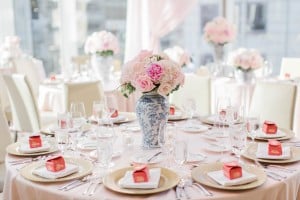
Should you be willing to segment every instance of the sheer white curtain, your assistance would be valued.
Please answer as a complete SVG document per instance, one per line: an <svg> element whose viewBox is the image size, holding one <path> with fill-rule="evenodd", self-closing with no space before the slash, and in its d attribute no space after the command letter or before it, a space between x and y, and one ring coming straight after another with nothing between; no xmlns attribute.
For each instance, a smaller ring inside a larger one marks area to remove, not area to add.
<svg viewBox="0 0 300 200"><path fill-rule="evenodd" d="M196 0L152 0L128 0L127 9L126 39L125 50L125 61L126 61L134 57L140 50L145 49L152 50L156 52L160 50L159 39L164 36L176 28L177 24L178 26L186 16L190 10L195 4Z"/></svg>

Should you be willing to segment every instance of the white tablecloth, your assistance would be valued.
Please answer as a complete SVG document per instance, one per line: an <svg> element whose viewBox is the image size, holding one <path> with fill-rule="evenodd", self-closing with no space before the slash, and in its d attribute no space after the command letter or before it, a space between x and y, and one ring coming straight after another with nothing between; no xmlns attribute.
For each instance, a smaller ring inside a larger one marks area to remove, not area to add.
<svg viewBox="0 0 300 200"><path fill-rule="evenodd" d="M129 195L113 192L101 185L97 189L95 194L91 197L82 195L82 193L88 186L88 184L83 185L69 191L61 191L56 188L67 183L38 183L29 181L22 177L16 169L21 166L13 166L8 163L11 160L21 159L15 156L7 155L6 159L7 175L5 179L4 194L4 199L11 200L36 200L41 199L45 200L62 199L66 200L83 199L108 199L112 200L123 199L160 199L171 200L176 199L176 194L174 188L157 194L141 196L142 195ZM215 200L264 200L268 199L277 200L300 200L300 194L299 190L300 184L300 162L296 162L287 165L287 166L299 170L292 174L287 174L288 178L282 181L278 181L268 178L266 182L261 186L254 189L239 191L230 191L215 189L207 187L206 188L213 193L214 197L207 197L195 190L188 189L190 195L192 199ZM217 160L221 157L221 154L205 150L206 145L211 141L205 138L203 133L186 133L178 130L177 134L179 134L187 140L189 153L190 152L200 153L208 155L204 162L213 162ZM135 151L130 151L122 151L122 155L120 157L116 157L113 161L115 165L112 170L130 166L131 158ZM136 148L137 150L140 143L141 136L141 132L132 132L131 134L135 141ZM229 152L222 155L228 157L232 156ZM251 161L244 159L242 160L246 163L252 163ZM176 163L170 163L172 167ZM177 122L179 124L185 122ZM120 136L119 131L116 132ZM120 148L118 144L116 148Z"/></svg>

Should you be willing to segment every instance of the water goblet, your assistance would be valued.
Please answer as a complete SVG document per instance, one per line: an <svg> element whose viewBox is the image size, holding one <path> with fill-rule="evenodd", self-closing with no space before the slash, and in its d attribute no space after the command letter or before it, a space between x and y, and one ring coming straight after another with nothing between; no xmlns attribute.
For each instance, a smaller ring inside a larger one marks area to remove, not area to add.
<svg viewBox="0 0 300 200"><path fill-rule="evenodd" d="M99 120L100 120L103 114L104 104L104 102L102 101L93 101L93 105L92 110L93 116L92 116L95 121L97 121L98 125L99 124Z"/></svg>
<svg viewBox="0 0 300 200"><path fill-rule="evenodd" d="M58 149L59 149L62 154L63 156L69 144L69 135L67 131L63 130L60 130L55 132L55 137Z"/></svg>
<svg viewBox="0 0 300 200"><path fill-rule="evenodd" d="M76 103L78 102L72 102L70 108L70 114L72 119L73 127L77 129L80 129L85 122L85 107L83 103L82 102Z"/></svg>
<svg viewBox="0 0 300 200"><path fill-rule="evenodd" d="M245 125L243 123L242 125L238 125L233 129L231 131L229 135L231 147L232 147L232 151L236 156L238 158L238 162L241 163L241 162L240 158L246 147L247 138L247 134L245 128L244 129Z"/></svg>
<svg viewBox="0 0 300 200"><path fill-rule="evenodd" d="M191 98L186 98L188 99L185 99L183 104L183 108L185 112L186 114L187 112L188 118L187 124L188 126L192 124L192 120L195 113L196 107L196 103L195 99Z"/></svg>

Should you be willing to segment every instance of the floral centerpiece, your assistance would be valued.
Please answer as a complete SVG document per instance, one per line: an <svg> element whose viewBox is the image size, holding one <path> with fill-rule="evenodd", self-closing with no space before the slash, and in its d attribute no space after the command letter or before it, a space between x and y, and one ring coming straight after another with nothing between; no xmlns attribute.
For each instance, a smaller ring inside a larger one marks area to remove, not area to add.
<svg viewBox="0 0 300 200"><path fill-rule="evenodd" d="M94 70L97 74L99 79L104 79L105 81L109 80L109 77L112 65L112 60L113 62L112 56L117 53L119 52L119 45L118 40L115 35L114 35L110 32L105 31L101 31L99 32L95 32L90 35L87 39L84 46L85 53L92 55L91 60L91 64Z"/></svg>
<svg viewBox="0 0 300 200"><path fill-rule="evenodd" d="M145 148L154 148L159 147L159 141L164 138L163 131L167 121L169 110L169 105L166 96L167 96L184 84L184 76L180 66L166 55L162 53L158 54L154 54L149 51L141 51L134 59L126 63L122 69L121 82L121 92L127 97L136 90L143 94L136 104L136 112L143 134L143 142L142 146Z"/></svg>
<svg viewBox="0 0 300 200"><path fill-rule="evenodd" d="M183 85L184 81L184 75L181 70L181 67L177 63L173 61L165 54L153 54L152 52L143 50L134 59L130 61L125 64L122 70L121 81L121 91L125 97L128 97L133 91L137 90L143 93L156 92L163 96L167 96L174 91L176 91L179 87Z"/></svg>
<svg viewBox="0 0 300 200"><path fill-rule="evenodd" d="M216 17L218 18L215 18L211 21L206 24L204 28L204 36L206 40L210 43L218 45L224 45L234 40L236 36L236 33L235 26L225 18L221 17Z"/></svg>
<svg viewBox="0 0 300 200"><path fill-rule="evenodd" d="M231 42L235 39L236 35L236 30L234 25L225 18L221 17L216 17L211 21L207 23L206 24L204 28L204 37L209 43L213 45L214 51L214 60L215 58L216 69L215 74L218 75L225 75L225 67L222 63L224 55L224 47L227 43Z"/></svg>
<svg viewBox="0 0 300 200"><path fill-rule="evenodd" d="M247 82L247 78L249 82L250 80L251 82L250 78L253 78L253 71L257 69L262 67L264 64L264 60L263 58L258 51L254 49L249 49L241 48L229 54L229 59L228 61L230 65L236 68L236 77L237 79L241 79Z"/></svg>
<svg viewBox="0 0 300 200"><path fill-rule="evenodd" d="M170 59L172 59L174 61L182 67L186 67L191 62L191 58L189 54L185 50L178 46L173 46L175 47L165 49L164 52L164 53L168 55Z"/></svg>
<svg viewBox="0 0 300 200"><path fill-rule="evenodd" d="M4 41L4 42L0 47L0 67L3 66L3 67L10 66L11 64L12 59L15 58L19 57L22 55L22 51L20 47L20 38L17 36L7 36Z"/></svg>

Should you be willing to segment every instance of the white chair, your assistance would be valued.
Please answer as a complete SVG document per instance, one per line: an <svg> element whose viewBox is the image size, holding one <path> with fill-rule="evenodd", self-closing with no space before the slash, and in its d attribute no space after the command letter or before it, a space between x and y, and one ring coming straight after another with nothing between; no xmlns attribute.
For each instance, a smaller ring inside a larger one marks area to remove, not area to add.
<svg viewBox="0 0 300 200"><path fill-rule="evenodd" d="M249 111L249 116L259 116L261 121L265 120L269 120L273 121L277 123L279 127L289 129L291 130L293 127L293 120L295 104L296 92L296 87L294 84L282 82L257 82L253 93Z"/></svg>
<svg viewBox="0 0 300 200"><path fill-rule="evenodd" d="M36 104L36 99L35 99L32 91L27 79L25 75L17 74L7 75L3 77L6 84L7 89L9 96L10 106L11 104L13 126L16 131L22 131L35 132L39 131L49 125L56 123L56 113L43 113L39 114Z"/></svg>
<svg viewBox="0 0 300 200"><path fill-rule="evenodd" d="M190 73L192 74L185 74L185 82L182 88L174 92L170 95L170 104L173 104L178 107L181 108L185 100L186 99L190 98L195 100L197 108L196 109L197 114L203 115L202 116L211 114L211 81L210 77L206 76L200 76Z"/></svg>
<svg viewBox="0 0 300 200"><path fill-rule="evenodd" d="M65 99L66 111L69 111L71 103L72 102L83 102L85 106L86 115L91 117L92 113L92 109L93 101L97 100L101 100L104 96L104 93L102 85L100 81L92 81L94 82L89 82L69 83L65 83L64 90L65 95Z"/></svg>
<svg viewBox="0 0 300 200"><path fill-rule="evenodd" d="M39 85L46 77L42 61L39 60L27 55L24 55L23 57L17 58L13 60L16 69L16 73L26 75L26 76L31 87L35 98L39 97L38 96L38 90Z"/></svg>
<svg viewBox="0 0 300 200"><path fill-rule="evenodd" d="M6 148L12 141L9 130L8 123L5 117L4 113L0 108L0 139L1 137L0 144L0 192L2 192L4 183L5 173L5 162Z"/></svg>
<svg viewBox="0 0 300 200"><path fill-rule="evenodd" d="M289 58L286 57L282 58L282 59L280 71L280 77L285 78L300 78L300 58Z"/></svg>

